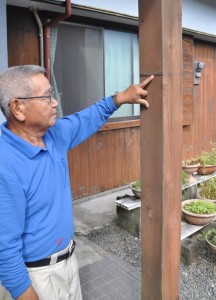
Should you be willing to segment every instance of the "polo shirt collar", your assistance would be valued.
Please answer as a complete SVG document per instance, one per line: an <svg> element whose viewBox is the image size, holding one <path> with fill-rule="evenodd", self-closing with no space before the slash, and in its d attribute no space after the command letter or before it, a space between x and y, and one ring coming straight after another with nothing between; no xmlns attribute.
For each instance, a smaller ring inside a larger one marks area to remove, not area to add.
<svg viewBox="0 0 216 300"><path fill-rule="evenodd" d="M3 123L2 122L1 129L2 133L1 137L8 143L28 157L31 158L35 157L40 151L46 151L48 150L44 148L39 146L35 146L29 143L18 136L11 131L7 128L7 121Z"/></svg>

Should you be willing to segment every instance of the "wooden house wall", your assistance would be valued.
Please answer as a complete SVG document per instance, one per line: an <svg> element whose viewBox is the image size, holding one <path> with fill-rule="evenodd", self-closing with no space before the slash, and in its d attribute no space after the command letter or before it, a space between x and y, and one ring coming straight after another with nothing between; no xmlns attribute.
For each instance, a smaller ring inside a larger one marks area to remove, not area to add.
<svg viewBox="0 0 216 300"><path fill-rule="evenodd" d="M193 61L201 61L205 63L205 65L201 74L201 79L199 85L193 85L192 103L191 110L191 124L183 127L183 158L188 158L193 157L200 154L204 150L208 150L211 146L211 142L216 142L216 91L215 87L216 79L216 44L199 41L194 41L191 46L192 48L191 52L193 53ZM185 79L184 84L185 86Z"/></svg>
<svg viewBox="0 0 216 300"><path fill-rule="evenodd" d="M68 156L70 169L71 186L73 187L73 193L74 199L79 198L80 196L84 197L125 185L134 180L140 177L140 125L134 127L111 129L106 130L106 126L100 131L85 142L68 152Z"/></svg>
<svg viewBox="0 0 216 300"><path fill-rule="evenodd" d="M91 195L124 185L140 177L140 124L138 119L126 122L107 123L101 130L88 140L75 148L68 153L69 168L71 176L71 185L73 189L74 200L75 199ZM215 124L216 108L216 93L214 85L216 81L216 45L205 42L194 41L193 37L187 36L183 36L183 110L184 114L183 123L183 138L184 142L183 151L183 159L198 154L203 150L210 146L210 142L216 140L216 128ZM8 48L9 66L25 64L39 64L39 42L38 29L33 14L29 10L21 8L16 8L8 6L7 14L8 22ZM202 74L200 85L193 85L193 62L197 60L203 61L205 64Z"/></svg>
<svg viewBox="0 0 216 300"><path fill-rule="evenodd" d="M21 65L26 64L39 64L39 47L38 30L36 22L32 12L27 9L19 8L11 6L7 6L7 20L8 42L8 60L9 66Z"/></svg>

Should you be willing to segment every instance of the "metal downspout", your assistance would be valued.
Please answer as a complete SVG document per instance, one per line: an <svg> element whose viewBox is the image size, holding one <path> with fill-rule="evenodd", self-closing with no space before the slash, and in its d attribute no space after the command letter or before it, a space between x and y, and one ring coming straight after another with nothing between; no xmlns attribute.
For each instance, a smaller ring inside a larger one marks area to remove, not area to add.
<svg viewBox="0 0 216 300"><path fill-rule="evenodd" d="M71 4L71 0L66 0L66 12L56 17L44 25L43 29L44 33L44 65L46 70L46 74L45 74L49 81L50 81L51 77L50 70L50 28L60 22L66 19L71 16L72 12Z"/></svg>
<svg viewBox="0 0 216 300"><path fill-rule="evenodd" d="M43 29L42 24L38 15L37 10L35 7L31 7L30 9L33 13L37 22L39 30L39 35L40 51L40 64L43 68L44 66L44 51L43 34Z"/></svg>

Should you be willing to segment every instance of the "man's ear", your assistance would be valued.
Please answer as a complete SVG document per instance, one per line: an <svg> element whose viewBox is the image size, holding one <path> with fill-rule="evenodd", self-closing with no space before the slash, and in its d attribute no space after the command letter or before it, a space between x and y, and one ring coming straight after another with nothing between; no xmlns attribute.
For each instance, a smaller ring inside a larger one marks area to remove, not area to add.
<svg viewBox="0 0 216 300"><path fill-rule="evenodd" d="M17 99L13 99L12 101L11 99L10 105L10 109L13 115L17 120L22 122L23 121L25 120L25 104L21 101Z"/></svg>

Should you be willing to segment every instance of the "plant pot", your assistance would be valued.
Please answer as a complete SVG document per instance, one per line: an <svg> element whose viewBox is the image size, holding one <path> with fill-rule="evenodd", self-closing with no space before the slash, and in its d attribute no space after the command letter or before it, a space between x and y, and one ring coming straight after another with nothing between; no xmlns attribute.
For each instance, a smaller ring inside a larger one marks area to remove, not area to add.
<svg viewBox="0 0 216 300"><path fill-rule="evenodd" d="M197 181L193 176L192 174L196 172L197 171L200 164L197 164L193 165L186 165L184 166L183 164L182 169L183 171L190 175L189 178L189 183L193 183Z"/></svg>
<svg viewBox="0 0 216 300"><path fill-rule="evenodd" d="M216 246L211 243L207 238L206 240L207 244L210 250L213 255L216 255Z"/></svg>
<svg viewBox="0 0 216 300"><path fill-rule="evenodd" d="M199 175L208 175L213 174L216 170L216 165L208 165L204 166L199 166L197 172Z"/></svg>
<svg viewBox="0 0 216 300"><path fill-rule="evenodd" d="M137 182L133 182L129 184L129 186L134 194L137 198L141 198L141 190L135 189L132 185L136 183Z"/></svg>
<svg viewBox="0 0 216 300"><path fill-rule="evenodd" d="M182 202L182 213L185 220L189 223L195 225L205 225L213 221L216 217L216 212L212 214L197 214L190 212L186 211L184 208L185 205L195 201L200 201L200 199L190 199ZM205 201L213 203L211 202L213 201L206 200L202 200Z"/></svg>

